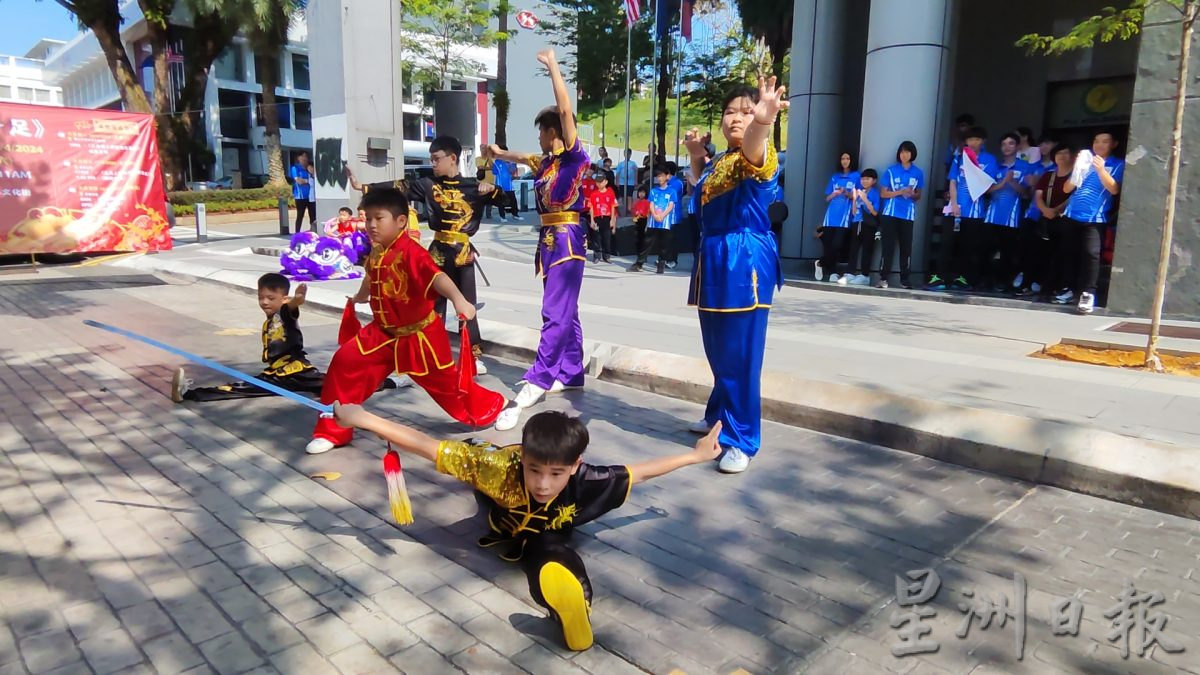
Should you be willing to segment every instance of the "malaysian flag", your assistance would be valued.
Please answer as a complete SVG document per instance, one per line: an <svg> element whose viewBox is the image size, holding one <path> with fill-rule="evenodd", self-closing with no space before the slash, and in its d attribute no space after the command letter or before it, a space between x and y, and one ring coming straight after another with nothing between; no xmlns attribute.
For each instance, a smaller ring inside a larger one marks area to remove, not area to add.
<svg viewBox="0 0 1200 675"><path fill-rule="evenodd" d="M624 0L627 24L627 28L631 28L640 18L640 0Z"/></svg>

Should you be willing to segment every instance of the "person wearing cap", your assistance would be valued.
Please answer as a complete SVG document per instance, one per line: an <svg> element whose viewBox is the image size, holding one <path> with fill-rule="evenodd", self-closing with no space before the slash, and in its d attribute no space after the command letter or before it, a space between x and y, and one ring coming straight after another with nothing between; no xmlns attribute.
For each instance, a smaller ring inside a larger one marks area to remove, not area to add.
<svg viewBox="0 0 1200 675"><path fill-rule="evenodd" d="M610 256L613 252L612 240L615 234L617 221L616 214L616 195L610 184L609 177L605 171L597 171L591 176L596 186L587 196L588 209L590 213L590 227L595 234L596 252L606 264L610 262Z"/></svg>

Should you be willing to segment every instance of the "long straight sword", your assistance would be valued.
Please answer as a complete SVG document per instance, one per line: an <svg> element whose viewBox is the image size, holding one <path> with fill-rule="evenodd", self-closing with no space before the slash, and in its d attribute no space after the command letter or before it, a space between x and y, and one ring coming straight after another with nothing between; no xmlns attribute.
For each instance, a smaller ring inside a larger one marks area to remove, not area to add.
<svg viewBox="0 0 1200 675"><path fill-rule="evenodd" d="M332 414L333 408L289 390L203 357L166 344L154 339L117 327L91 320L84 320L83 324L135 340L181 357L198 364L221 373L256 386L325 414Z"/></svg>

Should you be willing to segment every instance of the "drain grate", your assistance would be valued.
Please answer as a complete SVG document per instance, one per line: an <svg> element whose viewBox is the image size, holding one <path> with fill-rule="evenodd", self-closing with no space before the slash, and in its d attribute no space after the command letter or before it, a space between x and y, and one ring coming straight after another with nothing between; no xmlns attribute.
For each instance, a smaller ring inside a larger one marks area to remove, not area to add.
<svg viewBox="0 0 1200 675"><path fill-rule="evenodd" d="M1160 337L1196 340L1200 340L1200 327L1161 325L1160 330ZM1149 324L1137 322L1121 322L1105 330L1105 331L1141 335L1149 335Z"/></svg>

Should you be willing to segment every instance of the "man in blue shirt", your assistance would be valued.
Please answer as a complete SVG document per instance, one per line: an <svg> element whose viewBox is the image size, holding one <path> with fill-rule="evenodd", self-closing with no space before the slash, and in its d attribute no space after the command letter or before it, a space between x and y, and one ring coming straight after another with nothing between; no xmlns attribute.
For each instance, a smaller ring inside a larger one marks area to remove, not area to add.
<svg viewBox="0 0 1200 675"><path fill-rule="evenodd" d="M297 210L295 225L296 232L300 232L305 212L308 211L310 229L315 230L316 207L312 181L311 165L309 153L305 151L297 155L296 162L289 170L289 176L292 182L292 194Z"/></svg>
<svg viewBox="0 0 1200 675"><path fill-rule="evenodd" d="M638 165L631 160L632 150L626 149L624 153L624 160L615 166L615 177L618 195L623 202L627 215L629 212L629 201L635 194L635 188L637 184Z"/></svg>
<svg viewBox="0 0 1200 675"><path fill-rule="evenodd" d="M998 266L990 265L992 289L999 293L1008 289L1007 282L1014 278L1017 268L1015 259L1019 241L1017 236L1020 223L1021 202L1028 194L1027 180L1029 175L1035 172L1031 165L1017 156L1020 139L1015 133L1006 133L1001 140L1001 160L990 173L995 182L988 191L990 197L984 219L986 224L983 250L985 263L995 260L995 254L999 251L1000 261Z"/></svg>
<svg viewBox="0 0 1200 675"><path fill-rule="evenodd" d="M1118 145L1111 131L1103 131L1096 134L1093 140L1091 169L1078 186L1069 181L1063 190L1070 195L1068 205L1063 215L1080 233L1082 245L1078 286L1079 294L1078 310L1084 314L1091 314L1095 305L1095 293L1099 275L1101 249L1105 230L1109 221L1115 195L1119 194L1125 166L1123 161L1110 155ZM1071 300L1069 288L1064 294L1054 299L1062 305Z"/></svg>
<svg viewBox="0 0 1200 675"><path fill-rule="evenodd" d="M504 224L508 222L505 214L506 208L512 213L514 221L524 222L517 207L517 202L513 188L513 180L517 169L516 164L496 157L493 161L492 171L494 175L496 188L504 193L504 197L500 200L498 209L500 221ZM499 147L503 150L508 150L502 143Z"/></svg>
<svg viewBox="0 0 1200 675"><path fill-rule="evenodd" d="M967 279L969 275L976 276L983 271L980 242L985 212L985 200L983 194L977 199L972 199L963 169L964 153L960 151L953 161L949 176L949 195L952 215L958 231L956 238L956 254L946 278L952 279L952 286L957 290L969 290L971 286ZM973 127L965 133L965 147L975 155L979 167L990 176L995 174L996 158L984 150L986 131L981 127ZM945 283L938 280L937 284L931 281L929 290L945 290Z"/></svg>

